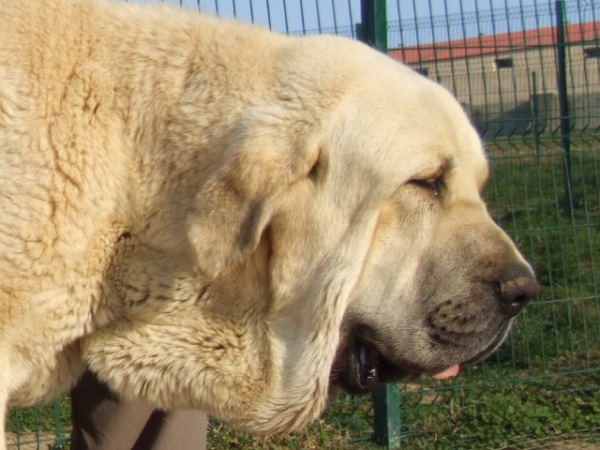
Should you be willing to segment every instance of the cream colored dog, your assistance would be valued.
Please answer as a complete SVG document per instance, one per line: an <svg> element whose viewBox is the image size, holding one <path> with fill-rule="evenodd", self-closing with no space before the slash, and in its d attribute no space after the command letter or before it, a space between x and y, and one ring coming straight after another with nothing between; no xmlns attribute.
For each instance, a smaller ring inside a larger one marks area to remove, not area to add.
<svg viewBox="0 0 600 450"><path fill-rule="evenodd" d="M331 386L339 386L351 392L368 392L380 381L398 381L424 373L442 378L457 374L460 365L485 357L505 339L514 317L539 289L529 267L506 235L490 220L480 194L489 172L480 140L458 103L443 88L362 44L335 37L288 38L261 29L172 9L76 0L0 0L0 408L46 401L71 387L86 365L122 397L146 400L161 408L201 408L252 433L291 431L317 417L326 405Z"/></svg>

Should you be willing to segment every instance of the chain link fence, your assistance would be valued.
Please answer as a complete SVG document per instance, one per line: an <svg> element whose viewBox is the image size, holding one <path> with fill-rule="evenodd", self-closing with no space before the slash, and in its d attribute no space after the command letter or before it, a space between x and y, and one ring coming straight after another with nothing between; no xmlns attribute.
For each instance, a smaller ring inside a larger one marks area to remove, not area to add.
<svg viewBox="0 0 600 450"><path fill-rule="evenodd" d="M255 438L236 433L213 420L208 448L375 448L373 418L383 405L386 434L380 444L408 448L455 449L597 448L600 432L600 3L592 1L460 0L388 0L388 54L451 89L469 112L488 146L493 175L484 194L493 217L507 230L536 269L542 288L541 296L520 317L509 342L487 361L467 368L456 380L440 382L424 379L416 383L386 389L374 405L372 399L343 397L333 403L322 419L307 431L285 438ZM181 0L175 5L257 23L288 34L333 33L356 39L361 19L361 0ZM44 408L14 409L9 415L8 432L9 448L68 448L70 414L68 399L61 399Z"/></svg>

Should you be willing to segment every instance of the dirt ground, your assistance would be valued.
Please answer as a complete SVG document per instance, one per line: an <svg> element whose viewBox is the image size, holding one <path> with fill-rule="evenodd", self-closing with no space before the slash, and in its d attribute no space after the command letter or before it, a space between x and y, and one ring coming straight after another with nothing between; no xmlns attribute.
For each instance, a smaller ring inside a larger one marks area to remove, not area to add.
<svg viewBox="0 0 600 450"><path fill-rule="evenodd" d="M541 450L600 450L600 444L583 441L573 440L575 441L562 441L542 443L525 447L522 449Z"/></svg>
<svg viewBox="0 0 600 450"><path fill-rule="evenodd" d="M50 450L54 444L54 439L55 437L54 433L45 433L41 432L37 434L35 433L21 433L18 440L17 434L13 432L6 432L6 441L9 450Z"/></svg>
<svg viewBox="0 0 600 450"><path fill-rule="evenodd" d="M543 448L561 450L600 450L600 445L587 442L580 442L575 441L571 442L559 442L548 444L548 447L538 447Z"/></svg>
<svg viewBox="0 0 600 450"><path fill-rule="evenodd" d="M6 435L8 447L11 450L15 449L22 450L47 450L51 449L54 442L54 434L50 433L40 433L37 435L34 433L20 434L20 445L17 445L17 434L9 432ZM525 447L515 447L521 450L600 450L600 438L592 442L588 440L574 440L547 442L540 441L533 445L529 445ZM496 450L513 450L513 447L505 448Z"/></svg>
<svg viewBox="0 0 600 450"><path fill-rule="evenodd" d="M544 444L542 444L538 447L532 447L530 448L549 450L600 450L600 444L593 443L582 441L564 441L560 442L555 442Z"/></svg>

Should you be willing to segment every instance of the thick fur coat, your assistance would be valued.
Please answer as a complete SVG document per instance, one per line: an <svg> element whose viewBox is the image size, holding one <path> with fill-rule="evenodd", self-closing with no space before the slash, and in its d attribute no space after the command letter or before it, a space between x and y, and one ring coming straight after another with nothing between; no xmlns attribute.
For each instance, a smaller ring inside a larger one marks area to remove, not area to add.
<svg viewBox="0 0 600 450"><path fill-rule="evenodd" d="M426 373L442 377L456 374L460 365L484 357L505 339L513 318L538 289L530 269L507 236L492 222L479 195L489 173L481 142L459 104L443 88L362 44L335 37L290 38L257 28L164 7L146 7L81 0L0 0L0 412L9 404L31 405L67 391L87 366L121 396L148 401L162 408L200 408L254 433L290 431L314 419L324 409L332 385L354 392L368 392L378 381L395 381Z"/></svg>

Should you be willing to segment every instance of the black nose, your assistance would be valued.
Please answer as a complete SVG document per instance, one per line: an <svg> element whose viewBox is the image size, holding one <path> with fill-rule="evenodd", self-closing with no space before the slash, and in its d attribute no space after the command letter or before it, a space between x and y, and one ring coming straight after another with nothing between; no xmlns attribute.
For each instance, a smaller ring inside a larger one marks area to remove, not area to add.
<svg viewBox="0 0 600 450"><path fill-rule="evenodd" d="M518 315L525 305L538 296L540 289L538 284L530 270L527 266L520 264L516 264L509 267L500 278L499 283L500 291L504 309L506 314L511 317Z"/></svg>

